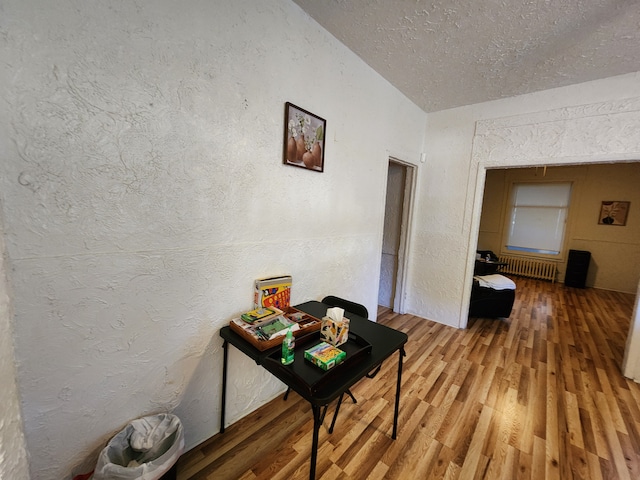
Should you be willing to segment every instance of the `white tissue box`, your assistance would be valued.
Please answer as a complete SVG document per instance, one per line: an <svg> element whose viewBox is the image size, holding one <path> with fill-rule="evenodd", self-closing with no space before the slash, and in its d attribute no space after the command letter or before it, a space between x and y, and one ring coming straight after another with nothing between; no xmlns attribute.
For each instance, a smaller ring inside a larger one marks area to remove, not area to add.
<svg viewBox="0 0 640 480"><path fill-rule="evenodd" d="M339 322L327 316L322 318L321 327L321 339L335 347L347 342L348 338L349 324L349 319L345 317Z"/></svg>

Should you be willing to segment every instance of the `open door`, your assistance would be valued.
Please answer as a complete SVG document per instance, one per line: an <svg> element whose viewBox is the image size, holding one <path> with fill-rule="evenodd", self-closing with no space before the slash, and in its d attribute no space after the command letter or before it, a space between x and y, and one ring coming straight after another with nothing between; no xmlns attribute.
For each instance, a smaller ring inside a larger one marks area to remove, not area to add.
<svg viewBox="0 0 640 480"><path fill-rule="evenodd" d="M383 239L378 304L399 313L405 313L403 304L406 267L405 261L407 255L410 221L410 212L412 203L414 174L415 167L390 157L388 170Z"/></svg>

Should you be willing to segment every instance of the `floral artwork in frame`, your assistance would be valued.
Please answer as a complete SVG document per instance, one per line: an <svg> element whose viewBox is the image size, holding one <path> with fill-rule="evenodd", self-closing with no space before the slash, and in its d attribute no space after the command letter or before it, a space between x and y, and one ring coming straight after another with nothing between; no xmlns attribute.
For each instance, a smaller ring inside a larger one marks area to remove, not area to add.
<svg viewBox="0 0 640 480"><path fill-rule="evenodd" d="M598 224L603 225L613 225L622 226L626 225L627 218L630 202L626 201L602 201Z"/></svg>
<svg viewBox="0 0 640 480"><path fill-rule="evenodd" d="M323 173L324 167L324 159L326 120L286 101L285 108L285 119L283 163Z"/></svg>

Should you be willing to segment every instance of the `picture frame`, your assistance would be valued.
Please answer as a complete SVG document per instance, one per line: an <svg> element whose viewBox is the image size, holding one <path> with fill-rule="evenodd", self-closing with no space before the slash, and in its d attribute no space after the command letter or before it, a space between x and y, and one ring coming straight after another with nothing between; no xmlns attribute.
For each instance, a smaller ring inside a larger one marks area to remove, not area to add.
<svg viewBox="0 0 640 480"><path fill-rule="evenodd" d="M630 201L602 201L598 222L599 225L605 225L624 226L626 225L628 213L630 205Z"/></svg>
<svg viewBox="0 0 640 480"><path fill-rule="evenodd" d="M304 169L320 172L324 171L325 138L326 126L326 120L308 111L289 102L285 102L284 140L283 151L283 164L304 168Z"/></svg>

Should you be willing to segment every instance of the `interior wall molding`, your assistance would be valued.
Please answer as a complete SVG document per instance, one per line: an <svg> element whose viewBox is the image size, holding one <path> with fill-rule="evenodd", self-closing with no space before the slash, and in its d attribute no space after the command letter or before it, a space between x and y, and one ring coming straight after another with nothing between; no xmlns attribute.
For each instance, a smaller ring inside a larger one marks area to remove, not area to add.
<svg viewBox="0 0 640 480"><path fill-rule="evenodd" d="M627 99L575 106L513 116L477 121L473 144L472 157L474 163L488 167L509 166L527 166L556 163L574 163L612 161L640 160L640 96Z"/></svg>

